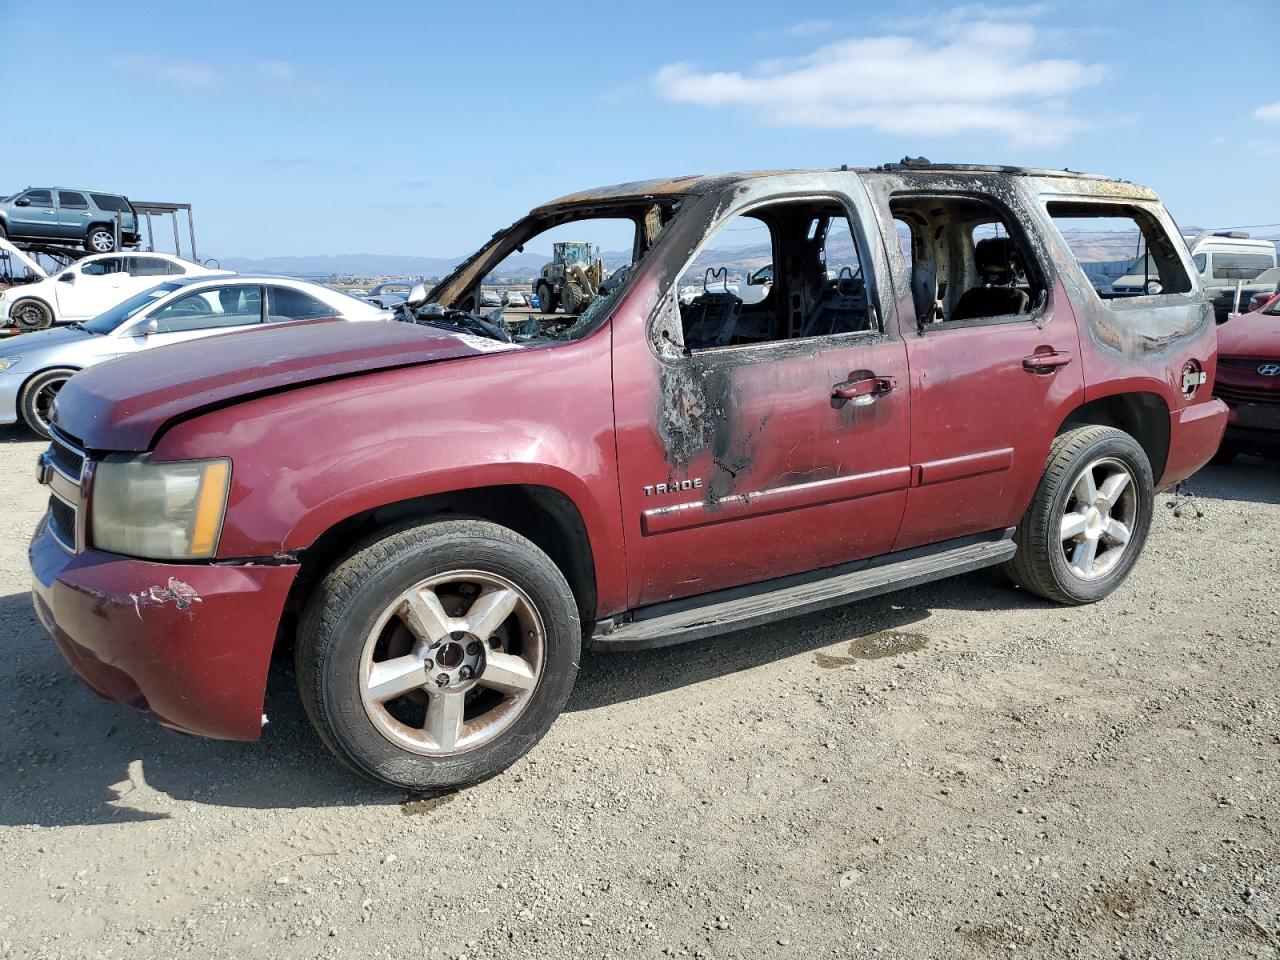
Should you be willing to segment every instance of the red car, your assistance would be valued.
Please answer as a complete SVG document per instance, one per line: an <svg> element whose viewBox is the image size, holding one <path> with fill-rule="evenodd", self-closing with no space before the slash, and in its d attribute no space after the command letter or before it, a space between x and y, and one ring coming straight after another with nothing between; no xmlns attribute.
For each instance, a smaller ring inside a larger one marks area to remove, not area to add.
<svg viewBox="0 0 1280 960"><path fill-rule="evenodd" d="M1155 194L1142 186L1069 172L905 161L878 167L662 179L586 191L539 208L500 233L430 292L416 291L401 321L238 334L106 363L74 377L57 398L54 441L39 466L51 503L30 547L36 613L71 665L92 688L183 731L234 740L258 737L272 651L293 645L301 700L324 742L358 773L412 790L470 783L503 770L547 732L573 687L582 645L627 651L686 642L995 564L1026 590L1064 604L1090 603L1117 589L1143 550L1158 490L1194 473L1218 449L1228 409L1211 395L1218 346L1213 316L1184 243ZM476 313L482 281L502 260L556 226L577 230L604 218L631 231L632 261L580 316L535 318L515 336ZM1142 233L1157 276L1148 293L1111 301L1095 291L1063 236L1122 218ZM744 230L756 231L776 267L770 290L749 304L734 293L707 250L741 248Z"/></svg>
<svg viewBox="0 0 1280 960"><path fill-rule="evenodd" d="M1214 395L1227 403L1231 411L1223 442L1214 459L1215 463L1228 463L1242 452L1273 457L1280 456L1280 301L1275 301L1254 312L1233 315L1218 328L1219 350L1218 375L1214 385Z"/></svg>

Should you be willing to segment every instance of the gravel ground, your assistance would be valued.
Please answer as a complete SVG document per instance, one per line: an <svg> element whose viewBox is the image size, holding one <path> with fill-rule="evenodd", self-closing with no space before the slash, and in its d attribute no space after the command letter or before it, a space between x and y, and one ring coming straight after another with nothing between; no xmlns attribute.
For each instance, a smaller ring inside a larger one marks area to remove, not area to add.
<svg viewBox="0 0 1280 960"><path fill-rule="evenodd" d="M647 653L587 656L569 709L538 748L504 775L466 792L415 801L357 782L329 759L302 717L285 663L276 670L266 704L271 721L260 744L214 743L171 734L92 694L71 676L31 613L24 547L44 504L31 472L40 443L0 427L0 476L7 480L0 526L1 758L5 787L0 806L0 956L29 957L666 957L1050 957L1206 958L1277 955L1280 950L1277 663L1280 477L1275 464L1251 459L1201 473L1177 512L1164 495L1145 556L1120 592L1092 608L1060 609L1012 590L989 571L689 647Z"/></svg>

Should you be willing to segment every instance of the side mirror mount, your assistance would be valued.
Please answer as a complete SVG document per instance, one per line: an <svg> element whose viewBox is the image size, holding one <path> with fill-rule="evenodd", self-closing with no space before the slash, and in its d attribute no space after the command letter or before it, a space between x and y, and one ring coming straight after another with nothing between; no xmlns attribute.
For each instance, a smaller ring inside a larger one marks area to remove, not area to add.
<svg viewBox="0 0 1280 960"><path fill-rule="evenodd" d="M1163 291L1163 285L1157 280L1148 280L1145 285L1145 293L1152 296L1161 294Z"/></svg>
<svg viewBox="0 0 1280 960"><path fill-rule="evenodd" d="M73 272L69 271L62 274L58 277L58 282L71 283L75 283L75 276Z"/></svg>
<svg viewBox="0 0 1280 960"><path fill-rule="evenodd" d="M421 306L426 303L428 295L428 291L424 284L416 283L411 289L405 302L411 308L416 308Z"/></svg>

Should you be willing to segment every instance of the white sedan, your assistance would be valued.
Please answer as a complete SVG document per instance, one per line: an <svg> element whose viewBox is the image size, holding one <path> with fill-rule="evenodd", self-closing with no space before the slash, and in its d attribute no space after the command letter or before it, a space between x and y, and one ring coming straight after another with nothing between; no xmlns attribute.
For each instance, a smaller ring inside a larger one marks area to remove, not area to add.
<svg viewBox="0 0 1280 960"><path fill-rule="evenodd" d="M39 330L57 323L70 323L95 317L119 303L165 280L186 277L230 275L231 271L213 269L172 255L160 253L114 253L85 257L47 279L0 292L0 326L11 325L24 330Z"/></svg>
<svg viewBox="0 0 1280 960"><path fill-rule="evenodd" d="M36 433L47 438L50 409L59 390L77 371L111 359L203 337L262 329L266 325L338 320L357 321L393 321L390 312L319 284L278 277L236 275L231 277L187 278L175 277L136 294L89 321L50 330L22 334L0 343L0 425L23 421Z"/></svg>

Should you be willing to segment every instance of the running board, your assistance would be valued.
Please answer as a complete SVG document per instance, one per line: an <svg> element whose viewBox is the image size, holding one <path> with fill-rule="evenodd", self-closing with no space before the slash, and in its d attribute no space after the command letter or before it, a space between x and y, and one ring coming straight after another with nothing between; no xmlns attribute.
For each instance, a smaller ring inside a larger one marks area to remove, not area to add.
<svg viewBox="0 0 1280 960"><path fill-rule="evenodd" d="M760 593L723 600L646 619L640 619L610 627L611 621L602 622L590 642L593 649L612 650L646 649L683 643L824 609L998 564L1013 557L1017 548L1010 538L959 545L929 554L885 563Z"/></svg>

